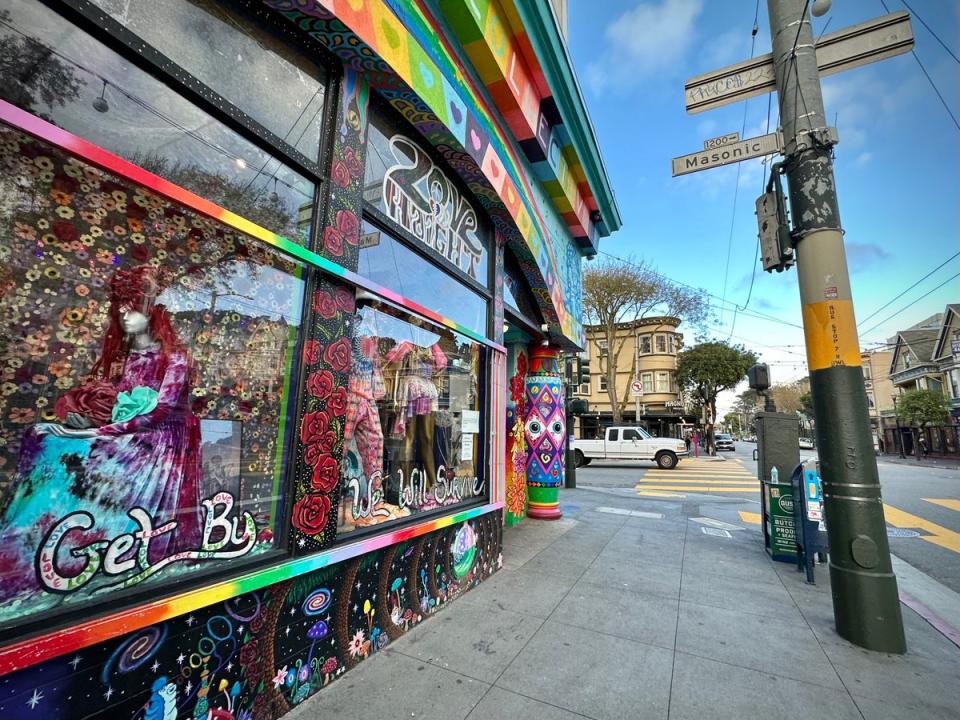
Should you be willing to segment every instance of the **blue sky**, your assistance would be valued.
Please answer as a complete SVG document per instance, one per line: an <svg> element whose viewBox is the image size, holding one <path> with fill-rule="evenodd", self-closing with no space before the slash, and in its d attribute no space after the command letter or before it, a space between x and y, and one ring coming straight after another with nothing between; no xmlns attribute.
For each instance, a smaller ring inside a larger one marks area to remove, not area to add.
<svg viewBox="0 0 960 720"><path fill-rule="evenodd" d="M773 316L794 326L738 314L734 328L732 306L715 301L718 319L710 334L747 345L770 363L775 382L791 381L806 373L796 271L768 275L754 265L757 241L754 202L761 191L763 167L758 159L741 163L735 212L736 164L672 179L670 158L702 149L703 140L743 128L744 102L689 116L683 106L683 83L687 78L750 57L755 2L748 0L605 0L601 2L569 0L569 47L623 218L623 229L601 242L601 251L645 259L666 275L742 305L755 275L749 310ZM839 131L835 170L857 316L864 319L960 249L960 134L910 53L823 79L826 114ZM960 302L960 279L954 280L870 332L865 331L960 271L959 257L860 327L862 348L878 346L897 331L942 311L946 302ZM960 118L960 67L915 18L916 51L956 117ZM960 56L960 1L908 0L953 52ZM835 0L829 14L814 20L814 33L830 32L885 14L880 0ZM745 137L765 133L768 103L765 95L746 102ZM765 1L761 1L755 56L771 51ZM901 0L886 0L890 11L905 10ZM776 126L776 102L772 103L771 132ZM729 270L725 272L732 223Z"/></svg>

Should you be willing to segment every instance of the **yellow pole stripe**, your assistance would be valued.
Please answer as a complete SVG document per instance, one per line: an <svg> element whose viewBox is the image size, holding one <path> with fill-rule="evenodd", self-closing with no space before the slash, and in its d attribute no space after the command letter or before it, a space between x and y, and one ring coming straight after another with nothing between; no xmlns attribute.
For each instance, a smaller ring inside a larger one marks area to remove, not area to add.
<svg viewBox="0 0 960 720"><path fill-rule="evenodd" d="M900 528L923 529L931 535L921 536L921 539L960 554L960 533L950 530L939 525L886 504L883 505L885 518L888 523Z"/></svg>
<svg viewBox="0 0 960 720"><path fill-rule="evenodd" d="M861 366L861 360L852 300L831 299L823 302L811 303L803 307L803 317L808 366L811 371L837 366Z"/></svg>

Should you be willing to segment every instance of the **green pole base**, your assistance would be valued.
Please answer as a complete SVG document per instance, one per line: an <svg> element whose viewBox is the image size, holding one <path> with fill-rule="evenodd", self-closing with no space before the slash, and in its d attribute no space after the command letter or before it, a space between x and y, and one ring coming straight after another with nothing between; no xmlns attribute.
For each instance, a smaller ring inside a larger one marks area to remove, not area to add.
<svg viewBox="0 0 960 720"><path fill-rule="evenodd" d="M540 486L528 486L528 504L527 517L541 519L559 519L563 516L559 508L559 486L544 487Z"/></svg>
<svg viewBox="0 0 960 720"><path fill-rule="evenodd" d="M896 579L894 573L867 572L842 568L830 563L830 573L835 622L838 634L850 642L871 651L901 654L907 651Z"/></svg>

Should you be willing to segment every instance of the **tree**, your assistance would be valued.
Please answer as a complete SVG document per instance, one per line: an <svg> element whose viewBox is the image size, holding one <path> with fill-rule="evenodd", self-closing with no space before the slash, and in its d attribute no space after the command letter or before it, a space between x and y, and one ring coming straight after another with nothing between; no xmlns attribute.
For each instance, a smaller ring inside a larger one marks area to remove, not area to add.
<svg viewBox="0 0 960 720"><path fill-rule="evenodd" d="M931 390L913 390L903 394L898 398L896 407L898 415L906 420L908 424L915 425L921 427L927 424L935 424L946 423L948 416L947 403L945 397L939 392Z"/></svg>
<svg viewBox="0 0 960 720"><path fill-rule="evenodd" d="M721 341L703 342L681 352L678 357L677 383L690 390L692 396L700 400L708 414L708 420L705 426L705 444L709 453L715 454L714 427L716 420L716 397L722 391L732 389L746 376L747 369L757 362L756 354L738 345L732 345Z"/></svg>
<svg viewBox="0 0 960 720"><path fill-rule="evenodd" d="M802 399L803 391L800 383L791 383L774 385L769 389L779 413L795 413L803 409Z"/></svg>
<svg viewBox="0 0 960 720"><path fill-rule="evenodd" d="M587 323L599 327L601 339L606 341L606 353L598 353L598 371L606 377L608 394L611 404L614 423L622 422L622 410L629 397L629 382L623 390L623 396L618 396L616 376L619 358L628 338L625 333L618 337L617 328L619 324L644 318L654 313L676 317L696 325L705 321L709 314L709 306L704 292L678 285L659 274L642 261L606 257L587 266L583 276L583 297L584 315Z"/></svg>

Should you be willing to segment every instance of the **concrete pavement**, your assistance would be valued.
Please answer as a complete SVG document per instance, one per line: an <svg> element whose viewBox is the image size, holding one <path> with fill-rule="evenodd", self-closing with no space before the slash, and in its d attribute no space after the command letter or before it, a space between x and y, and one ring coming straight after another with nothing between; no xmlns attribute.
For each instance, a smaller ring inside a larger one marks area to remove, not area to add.
<svg viewBox="0 0 960 720"><path fill-rule="evenodd" d="M741 499L704 494L675 499L639 497L633 487L582 487L561 492L562 521L527 521L504 531L503 570L291 712L292 720L333 717L345 720L375 716L445 720L526 717L553 720L635 718L956 718L960 712L960 649L907 606L903 608L909 651L904 657L866 652L839 638L834 631L829 581L825 568L818 568L816 586L808 586L792 566L771 562L763 551L759 528L743 524L738 513L746 507Z"/></svg>

